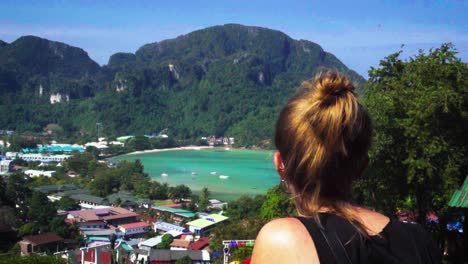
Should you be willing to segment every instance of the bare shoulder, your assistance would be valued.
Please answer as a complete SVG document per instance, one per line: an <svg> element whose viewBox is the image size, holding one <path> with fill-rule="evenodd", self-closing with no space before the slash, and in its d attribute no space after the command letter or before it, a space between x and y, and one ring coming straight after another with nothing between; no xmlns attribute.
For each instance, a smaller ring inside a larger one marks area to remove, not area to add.
<svg viewBox="0 0 468 264"><path fill-rule="evenodd" d="M252 257L252 263L256 264L261 263L319 263L317 254L314 243L307 230L297 218L279 218L268 223L262 228L257 237Z"/></svg>
<svg viewBox="0 0 468 264"><path fill-rule="evenodd" d="M368 229L369 233L369 235L374 235L380 233L390 221L390 219L386 216L377 212L365 208L359 207L357 207L356 210L358 214L362 221L362 224Z"/></svg>

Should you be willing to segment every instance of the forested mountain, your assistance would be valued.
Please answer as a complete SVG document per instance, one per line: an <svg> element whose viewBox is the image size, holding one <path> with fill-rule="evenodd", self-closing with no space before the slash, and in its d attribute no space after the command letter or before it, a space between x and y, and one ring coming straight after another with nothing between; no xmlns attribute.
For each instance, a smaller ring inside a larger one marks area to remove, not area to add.
<svg viewBox="0 0 468 264"><path fill-rule="evenodd" d="M167 128L170 134L178 138L192 139L204 135L227 135L236 137L241 145L262 144L271 138L273 125L280 108L294 92L300 82L325 69L339 70L353 79L359 87L363 82L363 78L345 66L333 55L324 51L318 44L304 40L295 40L281 32L264 28L228 24L203 29L172 39L144 45L134 53L118 53L111 56L107 66L100 67L81 49L35 37L22 37L12 43L0 45L0 90L2 94L0 109L0 128L39 131L50 122L60 124L68 134L94 134L96 122L102 122L104 134L111 136L130 133L134 134L151 133Z"/></svg>

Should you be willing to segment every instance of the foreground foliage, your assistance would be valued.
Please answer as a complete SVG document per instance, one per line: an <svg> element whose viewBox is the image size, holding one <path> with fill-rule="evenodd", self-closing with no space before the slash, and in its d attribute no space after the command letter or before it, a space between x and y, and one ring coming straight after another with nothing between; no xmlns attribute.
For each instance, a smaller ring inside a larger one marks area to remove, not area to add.
<svg viewBox="0 0 468 264"><path fill-rule="evenodd" d="M371 165L366 176L356 186L357 198L372 207L391 214L400 209L418 212L418 222L425 223L426 214L433 211L444 221L449 217L447 204L455 188L458 188L468 173L467 140L466 134L468 122L468 67L456 57L456 51L452 45L446 44L427 53L421 52L407 61L400 59L400 52L391 55L382 60L379 68L373 68L369 71L370 79L366 85L364 102L374 122L375 133L373 147L370 154Z"/></svg>

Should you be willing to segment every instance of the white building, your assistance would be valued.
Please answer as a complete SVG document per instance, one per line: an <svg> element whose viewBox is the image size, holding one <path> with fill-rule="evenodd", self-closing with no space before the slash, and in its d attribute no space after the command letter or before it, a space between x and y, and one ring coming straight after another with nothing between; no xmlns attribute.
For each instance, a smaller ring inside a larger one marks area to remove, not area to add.
<svg viewBox="0 0 468 264"><path fill-rule="evenodd" d="M118 226L119 230L123 233L128 236L138 235L142 234L147 233L150 225L146 223L142 222L134 222L136 223L123 224Z"/></svg>
<svg viewBox="0 0 468 264"><path fill-rule="evenodd" d="M70 155L63 154L49 155L45 155L38 153L21 153L17 154L17 157L22 159L26 161L30 161L47 162L62 162L72 156Z"/></svg>
<svg viewBox="0 0 468 264"><path fill-rule="evenodd" d="M6 159L11 160L16 159L19 153L17 152L6 152Z"/></svg>
<svg viewBox="0 0 468 264"><path fill-rule="evenodd" d="M24 173L30 177L37 177L42 176L49 177L49 178L53 176L54 173L55 175L55 171L50 171L32 170L26 170Z"/></svg>
<svg viewBox="0 0 468 264"><path fill-rule="evenodd" d="M216 214L209 214L211 215L201 216L203 218L197 219L187 223L187 226L189 226L189 231L195 234L200 235L204 234L210 230L215 226L220 223L225 221L228 220L228 217L222 215Z"/></svg>
<svg viewBox="0 0 468 264"><path fill-rule="evenodd" d="M0 160L0 175L5 174L11 171L12 167L12 163L11 165L12 160Z"/></svg>
<svg viewBox="0 0 468 264"><path fill-rule="evenodd" d="M108 148L107 143L108 142L102 141L100 142L89 142L85 144L85 147L94 147L98 149L106 149Z"/></svg>

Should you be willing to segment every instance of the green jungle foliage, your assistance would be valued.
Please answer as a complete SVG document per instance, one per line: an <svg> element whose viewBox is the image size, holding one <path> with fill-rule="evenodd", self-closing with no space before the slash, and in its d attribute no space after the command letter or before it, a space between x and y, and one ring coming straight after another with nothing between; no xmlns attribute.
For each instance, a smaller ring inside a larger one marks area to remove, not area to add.
<svg viewBox="0 0 468 264"><path fill-rule="evenodd" d="M468 143L466 135L468 120L468 67L456 57L456 51L452 45L444 44L439 48L431 50L427 53L422 52L404 62L400 57L400 52L390 55L380 62L380 67L369 70L370 78L365 87L365 97L364 102L374 122L374 142L370 154L370 166L365 176L356 184L356 199L367 205L390 215L398 210L418 212L418 222L425 223L425 215L430 212L436 212L443 224L451 214L448 207L448 202L454 190L460 186L468 173L467 167L468 161Z"/></svg>
<svg viewBox="0 0 468 264"><path fill-rule="evenodd" d="M65 44L29 36L21 38L0 48L0 113L0 128L26 131L41 132L48 124L56 124L63 128L63 137L70 137L96 135L96 122L102 123L103 134L110 137L126 134L148 134L167 129L170 135L179 139L194 140L204 135L233 136L241 146L268 146L276 116L282 106L302 81L312 77L318 72L329 69L337 70L349 75L359 87L364 81L362 77L350 70L333 55L324 51L319 45L305 40L295 40L281 32L264 28L229 24L202 29L173 39L145 45L134 54L120 53L112 55L107 66L100 67L82 50ZM51 104L49 97L59 92L63 97L61 103Z"/></svg>
<svg viewBox="0 0 468 264"><path fill-rule="evenodd" d="M19 256L14 256L10 257L0 258L0 264L65 264L68 262L64 259L61 259L57 257L53 256L29 256L25 257Z"/></svg>

